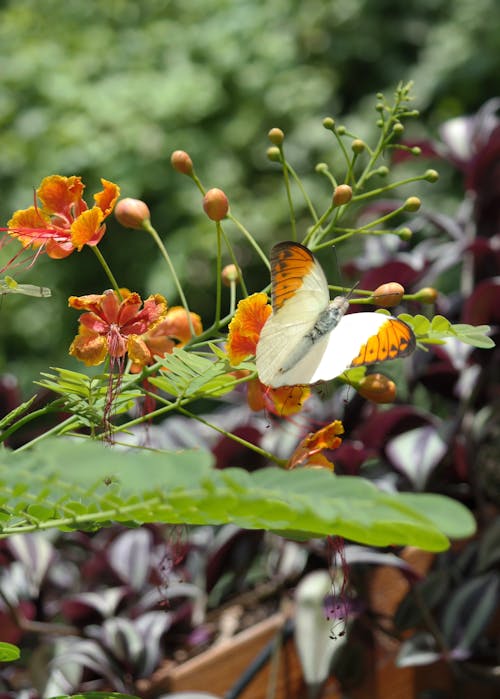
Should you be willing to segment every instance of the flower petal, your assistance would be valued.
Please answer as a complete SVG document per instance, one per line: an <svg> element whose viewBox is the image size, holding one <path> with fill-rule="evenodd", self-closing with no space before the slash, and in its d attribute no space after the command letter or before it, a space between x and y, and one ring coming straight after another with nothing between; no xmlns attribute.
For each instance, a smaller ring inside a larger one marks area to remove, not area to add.
<svg viewBox="0 0 500 699"><path fill-rule="evenodd" d="M255 354L256 349L261 330L265 323L271 313L271 307L267 302L267 295L263 293L256 293L240 301L235 314L229 326L229 334L226 349L230 363L235 366L246 358Z"/></svg>
<svg viewBox="0 0 500 699"><path fill-rule="evenodd" d="M101 225L104 217L102 210L96 206L91 209L83 212L75 219L71 225L71 239L75 247L80 251L85 244L96 245L101 239L105 231L105 226Z"/></svg>
<svg viewBox="0 0 500 699"><path fill-rule="evenodd" d="M49 234L53 234L51 230L50 218L39 209L32 206L27 209L19 210L15 212L7 224L9 235L16 238L25 246L39 247L45 242Z"/></svg>
<svg viewBox="0 0 500 699"><path fill-rule="evenodd" d="M114 183L101 178L101 182L103 186L103 190L94 195L95 204L103 213L103 217L105 218L112 212L120 193L120 187Z"/></svg>
<svg viewBox="0 0 500 699"><path fill-rule="evenodd" d="M74 339L69 350L69 354L84 362L88 366L95 366L103 362L108 352L108 345L107 338L103 335L92 333L81 327L79 333Z"/></svg>
<svg viewBox="0 0 500 699"><path fill-rule="evenodd" d="M62 215L66 218L70 217L72 205L74 208L74 215L78 215L88 207L82 199L83 191L85 186L79 176L66 177L58 175L53 175L43 179L41 184L37 191L37 195L43 205L46 212L50 214L56 213Z"/></svg>
<svg viewBox="0 0 500 699"><path fill-rule="evenodd" d="M325 427L313 433L309 433L300 443L294 451L287 464L287 468L294 468L297 466L308 466L325 467L333 470L333 465L321 452L326 449L330 450L338 448L342 442L339 435L343 434L344 429L341 421L337 420L329 424Z"/></svg>

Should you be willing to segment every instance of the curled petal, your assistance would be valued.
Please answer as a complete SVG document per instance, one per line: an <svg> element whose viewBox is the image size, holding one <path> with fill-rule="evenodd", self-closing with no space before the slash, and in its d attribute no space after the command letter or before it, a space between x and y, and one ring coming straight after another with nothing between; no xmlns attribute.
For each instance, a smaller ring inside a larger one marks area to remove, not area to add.
<svg viewBox="0 0 500 699"><path fill-rule="evenodd" d="M248 382L247 402L250 408L256 412L265 409L269 412L280 417L290 416L301 411L304 403L310 396L311 392L309 386L304 386L282 387L274 389L266 386L257 379Z"/></svg>
<svg viewBox="0 0 500 699"><path fill-rule="evenodd" d="M112 212L120 193L120 188L114 183L101 178L101 182L103 186L103 190L94 195L95 204L103 213L103 218L105 218Z"/></svg>
<svg viewBox="0 0 500 699"><path fill-rule="evenodd" d="M229 360L234 367L246 358L255 354L256 349L262 328L271 313L271 308L267 301L267 296L263 293L256 293L240 301L235 314L229 326L229 334L226 348Z"/></svg>
<svg viewBox="0 0 500 699"><path fill-rule="evenodd" d="M253 379L247 383L247 403L251 410L258 412L266 408L265 393L265 388L258 379Z"/></svg>
<svg viewBox="0 0 500 699"><path fill-rule="evenodd" d="M16 211L7 224L9 235L16 238L25 246L38 247L44 243L51 226L50 218L40 210L33 206L26 209Z"/></svg>
<svg viewBox="0 0 500 699"><path fill-rule="evenodd" d="M53 239L49 239L46 244L46 252L48 256L52 259L63 259L67 257L74 252L75 248L70 240L59 242Z"/></svg>
<svg viewBox="0 0 500 699"><path fill-rule="evenodd" d="M89 311L98 312L101 303L102 303L105 294L87 294L89 295L78 296L70 296L68 300L68 305L73 308L77 310L85 310Z"/></svg>
<svg viewBox="0 0 500 699"><path fill-rule="evenodd" d="M108 343L106 337L89 331L81 325L79 333L74 339L69 350L69 354L84 362L88 366L96 366L103 362L108 352Z"/></svg>
<svg viewBox="0 0 500 699"><path fill-rule="evenodd" d="M78 215L83 211L87 209L87 205L82 199L83 191L85 186L79 176L66 177L58 175L53 175L43 179L41 184L37 191L37 195L47 213L51 214L55 213L60 214L66 217L70 214L71 207L74 207L74 215Z"/></svg>
<svg viewBox="0 0 500 699"><path fill-rule="evenodd" d="M120 324L124 326L127 325L127 332L138 334L142 334L152 327L165 316L167 309L167 303L165 298L160 294L156 294L148 297L144 302L142 310L137 309L137 311L133 316L129 312L131 306L126 305L124 300L122 312L120 314ZM135 299L141 303L140 297L135 293ZM125 301L129 302L128 297ZM133 324L129 321L133 321Z"/></svg>
<svg viewBox="0 0 500 699"><path fill-rule="evenodd" d="M137 370L153 362L153 356L148 345L140 335L132 335L128 337L127 344L127 348L128 356Z"/></svg>
<svg viewBox="0 0 500 699"><path fill-rule="evenodd" d="M294 468L297 466L305 466L326 467L333 471L333 465L321 452L326 449L331 450L336 449L340 446L342 441L339 435L343 434L344 430L341 421L336 420L325 427L313 433L309 433L300 443L288 461L287 468Z"/></svg>
<svg viewBox="0 0 500 699"><path fill-rule="evenodd" d="M311 395L310 387L297 385L298 386L286 386L278 388L274 388L264 387L266 392L267 397L271 403L272 407L271 409L268 403L268 409L276 415L282 417L293 415L301 411L304 403Z"/></svg>
<svg viewBox="0 0 500 699"><path fill-rule="evenodd" d="M104 214L100 208L96 206L89 210L83 212L75 219L71 225L71 240L74 246L80 251L85 244L94 245L98 244L105 232L105 226L101 225L104 218Z"/></svg>
<svg viewBox="0 0 500 699"><path fill-rule="evenodd" d="M184 346L192 337L188 319L188 315L185 309L181 305L170 308L166 316L155 330L155 334L157 329L167 336L178 341L178 346ZM194 332L196 336L200 335L203 330L201 319L197 313L190 312L191 320Z"/></svg>

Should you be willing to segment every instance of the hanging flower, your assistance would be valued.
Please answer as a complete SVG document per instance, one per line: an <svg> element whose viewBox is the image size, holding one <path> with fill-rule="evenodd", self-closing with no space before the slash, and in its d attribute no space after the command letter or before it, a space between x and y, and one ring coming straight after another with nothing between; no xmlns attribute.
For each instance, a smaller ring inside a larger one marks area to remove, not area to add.
<svg viewBox="0 0 500 699"><path fill-rule="evenodd" d="M150 297L143 302L139 294L121 289L122 301L114 290L108 290L101 294L92 294L79 297L71 296L68 302L74 309L87 311L79 317L80 324L79 331L71 345L69 353L89 366L101 364L108 355L112 361L122 360L129 350L134 351L138 337L153 329L166 316L167 308L166 300L159 294Z"/></svg>
<svg viewBox="0 0 500 699"><path fill-rule="evenodd" d="M53 259L61 259L67 257L75 250L80 251L84 245L95 246L101 241L106 229L104 221L113 210L120 193L119 186L102 178L103 190L94 195L95 204L90 209L82 197L85 186L79 176L64 177L57 174L44 178L36 193L41 205L35 200L34 206L16 211L8 223L7 228L0 229L8 232L9 236L18 240L23 245L22 249L4 268L8 267L24 250L31 249L35 251L34 260L43 252ZM5 238L2 244L9 239Z"/></svg>
<svg viewBox="0 0 500 699"><path fill-rule="evenodd" d="M263 293L256 293L240 301L235 314L229 326L229 334L226 349L231 366L236 366L244 360L255 354L261 331L271 312L271 307L268 303L267 295ZM305 401L309 398L311 392L308 386L300 386L273 388L265 386L256 378L247 383L248 389L247 399L250 408L255 411L264 409L278 416L286 416L295 414L301 410Z"/></svg>
<svg viewBox="0 0 500 699"><path fill-rule="evenodd" d="M328 460L322 451L336 449L341 445L342 441L339 436L345 432L341 421L337 420L329 424L325 427L313 433L309 433L300 443L291 456L287 464L287 469L292 469L298 466L303 466L321 468L334 469L333 463Z"/></svg>

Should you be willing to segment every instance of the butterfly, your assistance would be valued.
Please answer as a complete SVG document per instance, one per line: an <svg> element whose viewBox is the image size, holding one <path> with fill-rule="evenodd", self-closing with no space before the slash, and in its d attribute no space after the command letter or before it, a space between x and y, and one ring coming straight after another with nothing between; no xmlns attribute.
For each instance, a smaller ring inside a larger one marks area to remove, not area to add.
<svg viewBox="0 0 500 699"><path fill-rule="evenodd" d="M327 281L321 266L309 249L298 243L286 241L275 245L271 252L271 288L272 312L262 329L256 351L256 366L261 383L274 388L327 381L338 376L348 369L409 355L415 348L416 342L412 329L404 322L394 317L374 312L363 312L345 315L349 305L347 297L337 296L331 302Z"/></svg>

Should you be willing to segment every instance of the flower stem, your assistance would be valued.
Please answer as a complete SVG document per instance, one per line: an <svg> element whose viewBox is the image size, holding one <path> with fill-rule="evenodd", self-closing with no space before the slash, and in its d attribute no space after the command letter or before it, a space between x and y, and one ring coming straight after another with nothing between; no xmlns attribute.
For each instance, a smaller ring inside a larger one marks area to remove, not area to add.
<svg viewBox="0 0 500 699"><path fill-rule="evenodd" d="M214 424L187 410L178 406L177 410L185 416L196 420L243 446L268 459L275 462L279 466L284 467L287 462L285 459L281 459L259 447L254 444L235 435Z"/></svg>
<svg viewBox="0 0 500 699"><path fill-rule="evenodd" d="M178 277L171 259L162 241L155 228L154 228L149 220L145 220L143 223L143 227L152 237L159 249L169 269L173 279L182 304L186 312L191 335L194 337L195 333L189 308L187 301Z"/></svg>
<svg viewBox="0 0 500 699"><path fill-rule="evenodd" d="M90 246L99 261L113 288L116 292L120 302L123 300L119 286L110 268L98 247L96 246Z"/></svg>

